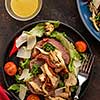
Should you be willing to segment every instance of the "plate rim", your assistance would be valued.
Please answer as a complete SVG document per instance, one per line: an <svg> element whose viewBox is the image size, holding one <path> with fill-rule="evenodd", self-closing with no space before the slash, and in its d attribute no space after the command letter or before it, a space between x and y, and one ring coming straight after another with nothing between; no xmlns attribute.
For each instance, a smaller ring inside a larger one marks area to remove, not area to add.
<svg viewBox="0 0 100 100"><path fill-rule="evenodd" d="M27 29L29 27L38 23L40 23L45 22L50 20L41 20L39 21L32 22L30 23L25 25L21 28L18 29L18 32L17 30L11 39L10 39L8 44L5 50L5 53L2 55L6 55L6 52L12 40L18 35L19 35L19 33L25 29ZM88 47L90 53L93 54L92 50L89 44L86 40L80 33L81 32L79 32L74 28L68 24L65 23L60 21L60 25L61 24L67 27L72 30L82 38L86 43ZM7 89L9 87L8 82L7 82L5 73L3 68L5 60L5 57L3 57L3 64L2 68L1 66L3 75L4 83ZM19 98L15 95L16 94L11 91L8 92L12 95L11 99L13 97L17 100L19 100ZM88 82L86 87L83 92L84 93L81 93L80 97L82 97L86 91L88 87L89 83L90 82ZM53 21L55 21L54 19ZM93 67L92 66L92 68L93 68ZM92 74L92 71L91 72ZM91 75L90 76L91 78ZM89 77L89 79L90 79L90 78Z"/></svg>

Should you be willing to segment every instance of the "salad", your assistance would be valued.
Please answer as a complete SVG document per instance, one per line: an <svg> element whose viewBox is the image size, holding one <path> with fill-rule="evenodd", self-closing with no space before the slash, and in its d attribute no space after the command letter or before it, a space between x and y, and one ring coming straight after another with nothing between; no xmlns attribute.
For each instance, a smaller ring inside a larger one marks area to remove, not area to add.
<svg viewBox="0 0 100 100"><path fill-rule="evenodd" d="M90 11L92 12L92 17L91 15L90 19L93 23L93 24L97 31L100 31L100 0L88 0L89 4Z"/></svg>
<svg viewBox="0 0 100 100"><path fill-rule="evenodd" d="M78 72L83 60L85 59L85 53L87 49L87 44L83 41L77 41L74 43L70 42L67 38L68 37L66 33L64 32L60 32L55 29L59 28L60 22L58 21L49 21L47 22L39 23L30 30L28 31L23 31L22 34L17 37L16 38L12 48L10 52L9 53L9 57L17 56L16 57L18 61L17 62L17 63L13 61L7 61L4 66L4 70L6 74L10 77L14 77L15 82L8 88L9 91L13 91L14 92L19 96L20 100L40 100L40 96L43 96L44 100L70 100L75 93L78 87L78 77L77 79Z"/></svg>

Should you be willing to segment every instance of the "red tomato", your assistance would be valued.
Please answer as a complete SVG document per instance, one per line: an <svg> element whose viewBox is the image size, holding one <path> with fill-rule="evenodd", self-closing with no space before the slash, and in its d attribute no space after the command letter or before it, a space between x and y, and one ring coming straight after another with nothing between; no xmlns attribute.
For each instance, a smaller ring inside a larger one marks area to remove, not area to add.
<svg viewBox="0 0 100 100"><path fill-rule="evenodd" d="M10 76L14 76L16 74L17 70L17 68L15 64L13 63L15 62L7 62L4 67L4 71Z"/></svg>
<svg viewBox="0 0 100 100"><path fill-rule="evenodd" d="M27 100L40 100L39 96L35 94L30 94L27 98Z"/></svg>
<svg viewBox="0 0 100 100"><path fill-rule="evenodd" d="M85 52L87 48L87 46L85 42L83 41L78 41L75 43L76 49L80 52Z"/></svg>

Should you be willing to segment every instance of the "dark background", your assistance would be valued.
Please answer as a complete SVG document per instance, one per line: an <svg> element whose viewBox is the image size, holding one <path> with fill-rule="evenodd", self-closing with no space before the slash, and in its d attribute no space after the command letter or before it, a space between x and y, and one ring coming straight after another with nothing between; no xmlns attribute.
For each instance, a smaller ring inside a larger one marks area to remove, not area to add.
<svg viewBox="0 0 100 100"><path fill-rule="evenodd" d="M76 0L43 0L43 5L41 11L36 17L29 21L24 22L18 21L9 16L5 8L4 1L5 0L0 0L0 67L4 66L3 65L3 59L6 48L9 42L14 36L16 31L25 25L31 22L37 21L40 20L47 20L49 19L58 20L70 25L80 32L85 38L89 43L92 49L92 50L96 57L95 56L95 61L93 67L94 67L89 84L89 86L85 94L81 100L100 100L100 42L97 41L88 31L85 27L81 20L80 16L79 15L76 3ZM2 73L0 69L0 82L4 84L2 76Z"/></svg>

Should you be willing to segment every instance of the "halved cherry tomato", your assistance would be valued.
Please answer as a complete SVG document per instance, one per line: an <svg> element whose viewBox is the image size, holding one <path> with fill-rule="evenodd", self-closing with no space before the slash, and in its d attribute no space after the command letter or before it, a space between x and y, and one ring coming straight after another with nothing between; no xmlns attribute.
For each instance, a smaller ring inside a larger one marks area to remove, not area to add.
<svg viewBox="0 0 100 100"><path fill-rule="evenodd" d="M39 96L35 94L30 94L27 98L27 100L40 100Z"/></svg>
<svg viewBox="0 0 100 100"><path fill-rule="evenodd" d="M78 41L75 43L76 49L80 52L85 52L87 48L87 46L85 42L83 41Z"/></svg>
<svg viewBox="0 0 100 100"><path fill-rule="evenodd" d="M17 68L14 62L7 62L4 67L4 71L10 76L14 76L16 74L17 70Z"/></svg>

